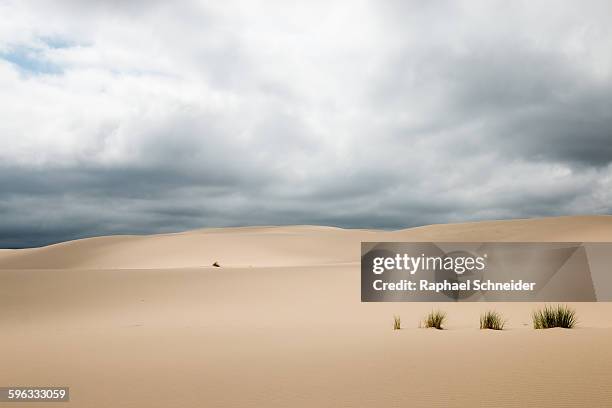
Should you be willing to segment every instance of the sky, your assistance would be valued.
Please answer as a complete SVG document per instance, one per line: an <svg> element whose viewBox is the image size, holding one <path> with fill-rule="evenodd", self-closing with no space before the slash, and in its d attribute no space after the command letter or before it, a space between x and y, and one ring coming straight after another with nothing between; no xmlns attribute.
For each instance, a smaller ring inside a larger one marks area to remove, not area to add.
<svg viewBox="0 0 612 408"><path fill-rule="evenodd" d="M0 248L36 246L95 235L158 233L219 226L311 224L356 228L398 229L425 224L564 215L612 213L612 3L608 1L338 1L108 1L0 1Z"/></svg>

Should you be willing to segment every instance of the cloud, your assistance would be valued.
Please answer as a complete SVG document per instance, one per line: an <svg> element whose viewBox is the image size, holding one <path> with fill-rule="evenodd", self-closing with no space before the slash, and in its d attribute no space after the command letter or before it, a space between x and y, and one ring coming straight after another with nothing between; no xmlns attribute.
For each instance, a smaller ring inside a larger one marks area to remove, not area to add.
<svg viewBox="0 0 612 408"><path fill-rule="evenodd" d="M0 3L0 14L11 17L0 28L0 141L0 247L32 246L98 234L163 232L210 226L313 223L350 227L398 228L440 222L585 213L611 213L612 141L612 30L607 23L611 5L604 1L580 5L545 2L527 6L502 2L251 2L231 1L216 6L200 2L92 2L63 1L50 4L17 1Z"/></svg>

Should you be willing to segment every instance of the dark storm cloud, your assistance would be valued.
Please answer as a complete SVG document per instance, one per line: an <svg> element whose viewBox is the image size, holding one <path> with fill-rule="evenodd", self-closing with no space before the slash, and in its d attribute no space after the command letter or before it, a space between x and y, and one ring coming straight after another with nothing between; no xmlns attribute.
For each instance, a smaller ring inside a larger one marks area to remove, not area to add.
<svg viewBox="0 0 612 408"><path fill-rule="evenodd" d="M410 105L415 95L434 100L430 115L436 119L413 126L396 128L393 133L401 137L407 137L435 135L464 126L479 125L479 131L462 138L451 137L448 141L448 147L492 150L521 159L566 162L571 165L604 166L612 162L612 82L609 78L602 80L591 77L576 66L580 62L549 51L525 49L525 44L509 43L497 44L494 48L469 50L455 57L450 50L427 51L417 58L418 68L413 67L415 56L406 50L390 60L388 65L392 67L383 80L374 86L372 93L375 102L396 110Z"/></svg>
<svg viewBox="0 0 612 408"><path fill-rule="evenodd" d="M453 82L449 87L458 89L455 104L464 119L484 118L493 123L487 137L487 142L491 143L491 138L499 138L498 144L501 149L532 160L549 160L600 166L611 163L612 157L612 82L594 80L573 67L573 61L551 53L517 52L507 47L500 47L506 50L502 53L487 53L487 58L480 57L457 61L448 65L453 67ZM469 111L462 111L461 107L468 107Z"/></svg>
<svg viewBox="0 0 612 408"><path fill-rule="evenodd" d="M504 2L383 2L347 3L225 2L220 6L195 2L78 2L68 0L45 6L26 2L7 3L1 11L12 15L0 29L0 110L3 116L0 126L0 247L34 246L93 235L166 232L213 226L311 224L367 228L398 228L444 222L586 213L612 212L612 61L605 1L587 5L548 3L525 7Z"/></svg>

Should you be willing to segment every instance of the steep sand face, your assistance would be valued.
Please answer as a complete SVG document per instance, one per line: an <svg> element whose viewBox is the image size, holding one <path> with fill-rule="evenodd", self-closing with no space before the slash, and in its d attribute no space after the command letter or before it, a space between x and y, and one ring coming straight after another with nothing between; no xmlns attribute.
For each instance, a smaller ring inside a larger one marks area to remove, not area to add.
<svg viewBox="0 0 612 408"><path fill-rule="evenodd" d="M528 303L463 304L383 303L360 303L359 245L361 241L391 240L558 241L612 241L612 217L564 217L560 218L431 226L391 232L301 226L213 229L153 236L104 237L70 242L37 249L0 252L0 385L70 385L73 406L80 407L262 407L412 406L421 407L547 407L607 407L612 397L612 303L574 303L581 324L577 330L531 330L530 313L536 305ZM479 313L490 308L500 311L509 319L506 332L478 331ZM420 318L435 307L448 312L447 331L417 329ZM393 314L401 315L404 330L391 331ZM219 260L221 269L209 266Z"/></svg>

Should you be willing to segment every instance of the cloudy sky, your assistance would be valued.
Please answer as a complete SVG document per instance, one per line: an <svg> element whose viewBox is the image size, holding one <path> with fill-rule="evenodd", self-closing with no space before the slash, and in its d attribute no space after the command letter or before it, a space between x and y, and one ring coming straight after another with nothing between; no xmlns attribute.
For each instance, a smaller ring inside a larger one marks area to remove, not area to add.
<svg viewBox="0 0 612 408"><path fill-rule="evenodd" d="M348 227L400 228L433 223L571 214L612 213L612 5L603 1L315 1L181 1L0 1L0 247L32 246L92 235L176 231L203 227L267 224L321 224Z"/></svg>

